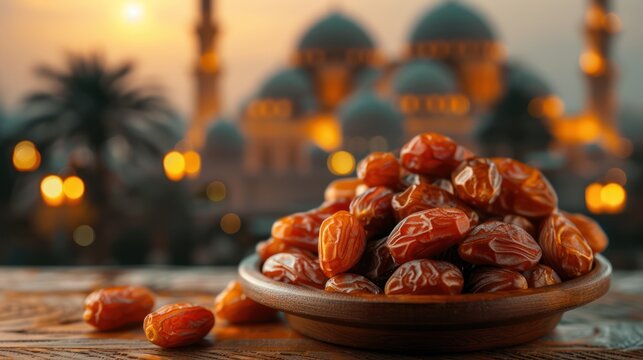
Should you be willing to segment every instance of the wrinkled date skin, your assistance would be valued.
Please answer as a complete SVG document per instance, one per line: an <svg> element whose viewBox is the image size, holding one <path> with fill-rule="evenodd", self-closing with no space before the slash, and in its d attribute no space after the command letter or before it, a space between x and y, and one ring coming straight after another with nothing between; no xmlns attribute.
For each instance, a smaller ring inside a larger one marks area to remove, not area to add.
<svg viewBox="0 0 643 360"><path fill-rule="evenodd" d="M557 284L561 282L560 278L553 269L545 265L540 264L533 268L524 272L523 275L526 279L530 288L538 288L551 285Z"/></svg>
<svg viewBox="0 0 643 360"><path fill-rule="evenodd" d="M537 237L537 233L536 228L527 218L517 215L511 214L503 216L502 221L506 223L511 224L518 226L535 238Z"/></svg>
<svg viewBox="0 0 643 360"><path fill-rule="evenodd" d="M484 208L496 200L500 194L502 179L495 165L491 160L483 158L478 158L464 162L453 172L451 177L455 193L459 198L469 204Z"/></svg>
<svg viewBox="0 0 643 360"><path fill-rule="evenodd" d="M389 233L395 225L395 216L391 202L394 194L390 189L381 186L370 188L360 195L356 196L350 204L350 213L354 215L363 226L366 233L367 238L370 239Z"/></svg>
<svg viewBox="0 0 643 360"><path fill-rule="evenodd" d="M329 217L322 223L319 234L319 246L318 250L321 269L325 275L329 278L348 270L358 262L364 251L366 243L366 234L361 224L355 216L345 211L340 211Z"/></svg>
<svg viewBox="0 0 643 360"><path fill-rule="evenodd" d="M365 184L371 187L380 186L385 186L391 188L396 188L400 182L400 166L398 161L392 153L382 152L374 152L369 155L360 162L357 167L357 175Z"/></svg>
<svg viewBox="0 0 643 360"><path fill-rule="evenodd" d="M402 294L419 295L428 294L441 295L453 295L461 293L464 283L463 275L457 267L447 262L425 259L420 259L405 263L398 268L391 276L387 282L385 288L385 294L390 295Z"/></svg>
<svg viewBox="0 0 643 360"><path fill-rule="evenodd" d="M295 285L323 289L326 279L320 267L319 262L316 258L302 254L280 253L269 257L264 263L262 269L262 273L266 276L274 280Z"/></svg>
<svg viewBox="0 0 643 360"><path fill-rule="evenodd" d="M432 184L421 183L409 187L404 191L393 196L391 203L396 217L399 221L414 213L424 210L435 208L457 208L463 211L470 220L471 226L477 225L479 219L478 214L467 205L453 195L442 189Z"/></svg>
<svg viewBox="0 0 643 360"><path fill-rule="evenodd" d="M343 178L332 181L326 188L324 193L324 197L325 201L343 201L350 202L356 195L357 188L361 185L364 185L363 181L358 178Z"/></svg>
<svg viewBox="0 0 643 360"><path fill-rule="evenodd" d="M381 290L379 287L363 276L349 273L342 273L331 278L326 282L325 291L349 294L380 294Z"/></svg>
<svg viewBox="0 0 643 360"><path fill-rule="evenodd" d="M387 244L392 257L397 264L402 264L412 260L433 257L441 253L461 241L469 229L470 222L465 213L455 208L434 208L409 215L397 225L388 237Z"/></svg>
<svg viewBox="0 0 643 360"><path fill-rule="evenodd" d="M214 306L214 313L217 321L221 320L225 321L229 324L236 324L255 323L272 321L276 319L277 311L258 303L247 297L238 281L232 280L228 285L215 299Z"/></svg>
<svg viewBox="0 0 643 360"><path fill-rule="evenodd" d="M468 280L468 288L469 292L474 293L495 292L522 289L527 289L528 285L527 281L523 275L513 270L503 268L483 267L473 270Z"/></svg>
<svg viewBox="0 0 643 360"><path fill-rule="evenodd" d="M462 161L473 157L475 155L471 151L459 145L450 138L436 133L429 132L416 136L403 146L400 155L400 162L405 168L414 173L420 174L431 175L439 177L448 177L451 173Z"/></svg>
<svg viewBox="0 0 643 360"><path fill-rule="evenodd" d="M371 241L367 243L363 256L351 271L364 276L380 286L383 286L391 273L397 268L397 264L394 261L387 246L387 237L385 237L376 241Z"/></svg>
<svg viewBox="0 0 643 360"><path fill-rule="evenodd" d="M312 212L300 212L279 219L273 224L271 233L273 238L277 241L313 252L317 252L319 232L319 229L325 216Z"/></svg>
<svg viewBox="0 0 643 360"><path fill-rule="evenodd" d="M186 303L165 305L147 316L144 321L144 331L148 340L156 345L165 348L169 348L185 346L193 344L201 340L207 335L214 325L215 319L211 311L203 307Z"/></svg>
<svg viewBox="0 0 643 360"><path fill-rule="evenodd" d="M541 226L539 241L543 254L543 263L553 268L559 276L564 279L569 279L577 277L590 271L593 263L593 254L592 250L579 229L569 220L559 213L554 213L545 220Z"/></svg>
<svg viewBox="0 0 643 360"><path fill-rule="evenodd" d="M590 218L582 214L573 214L565 212L562 212L565 217L573 223L581 232L591 248L594 254L602 253L608 245L608 238L605 232L597 222Z"/></svg>
<svg viewBox="0 0 643 360"><path fill-rule="evenodd" d="M270 238L270 239L257 243L255 250L262 262L266 260L271 256L280 253L295 253L306 254L312 256L312 253L306 250L293 246L288 245L283 242L275 240L274 238Z"/></svg>
<svg viewBox="0 0 643 360"><path fill-rule="evenodd" d="M111 330L142 322L147 314L149 314L154 305L154 296L151 291L144 287L128 286L114 287L96 290L87 296L85 300L83 317L84 321L101 331Z"/></svg>
<svg viewBox="0 0 643 360"><path fill-rule="evenodd" d="M497 200L493 205L493 209L497 212L518 214L527 217L533 218L546 216L550 214L556 209L558 201L556 193L550 183L540 171L519 161L508 158L493 158L492 161L495 164L502 179L501 193Z"/></svg>
<svg viewBox="0 0 643 360"><path fill-rule="evenodd" d="M459 246L458 252L461 258L470 263L478 265L491 265L499 267L507 268L518 271L525 271L537 265L541 258L542 254L540 247L536 241L523 229L515 225L497 221L489 221L477 226L471 230L464 240Z"/></svg>

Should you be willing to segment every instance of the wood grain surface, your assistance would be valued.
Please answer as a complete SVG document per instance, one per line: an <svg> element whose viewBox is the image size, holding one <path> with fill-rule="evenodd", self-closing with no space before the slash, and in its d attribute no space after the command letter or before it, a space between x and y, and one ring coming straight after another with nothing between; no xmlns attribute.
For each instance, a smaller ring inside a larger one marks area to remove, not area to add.
<svg viewBox="0 0 643 360"><path fill-rule="evenodd" d="M369 352L334 346L308 339L294 332L283 322L245 326L226 326L217 323L210 336L196 346L181 349L163 350L146 341L142 329L137 327L122 331L99 333L81 321L83 298L89 291L100 287L124 284L138 284L148 286L158 294L157 306L177 301L189 301L211 307L214 297L236 273L236 268L147 268L143 269L85 268L61 269L0 268L0 358L137 359L193 358L198 359L406 359L421 358L429 354L415 354L405 355ZM566 313L561 322L552 333L532 343L512 348L481 352L439 356L444 359L459 359L472 357L478 359L604 359L643 359L643 272L617 272L613 274L611 291L599 300L583 307Z"/></svg>

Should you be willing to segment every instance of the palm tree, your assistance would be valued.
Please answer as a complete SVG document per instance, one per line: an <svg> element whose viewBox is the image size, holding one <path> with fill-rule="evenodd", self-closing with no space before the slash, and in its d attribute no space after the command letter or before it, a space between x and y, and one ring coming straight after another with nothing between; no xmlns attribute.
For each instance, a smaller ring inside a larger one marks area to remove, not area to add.
<svg viewBox="0 0 643 360"><path fill-rule="evenodd" d="M42 155L42 165L56 172L73 172L81 175L86 184L86 193L96 213L97 227L104 228L97 235L109 232L104 222L122 213L118 207L127 209L133 195L122 187L150 180L151 188L170 185L160 180L163 175L161 157L178 142L182 135L182 124L163 98L150 88L135 87L131 85L132 63L125 63L117 66L109 67L101 56L95 54L86 57L75 55L69 56L65 68L59 70L44 65L36 71L49 85L46 90L33 93L26 100L26 128L24 133L35 142ZM118 195L127 197L118 204ZM118 183L125 186L112 186Z"/></svg>

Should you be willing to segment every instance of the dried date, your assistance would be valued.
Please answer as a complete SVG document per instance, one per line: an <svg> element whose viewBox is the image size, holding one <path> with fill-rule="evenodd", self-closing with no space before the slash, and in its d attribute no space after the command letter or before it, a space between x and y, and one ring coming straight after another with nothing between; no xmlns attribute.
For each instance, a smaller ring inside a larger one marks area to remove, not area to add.
<svg viewBox="0 0 643 360"><path fill-rule="evenodd" d="M541 250L537 242L523 229L515 225L497 221L490 221L479 225L472 229L459 246L458 252L461 258L470 263L478 265L490 265L507 268L518 271L525 271L535 266L540 261L542 254Z"/></svg>
<svg viewBox="0 0 643 360"><path fill-rule="evenodd" d="M326 188L324 193L324 197L325 201L341 201L350 202L356 195L356 191L359 186L364 184L362 180L358 178L343 178L332 181Z"/></svg>
<svg viewBox="0 0 643 360"><path fill-rule="evenodd" d="M523 275L518 272L504 268L483 267L473 270L468 280L468 292L475 293L494 292L523 289L527 289L528 285L527 281Z"/></svg>
<svg viewBox="0 0 643 360"><path fill-rule="evenodd" d="M278 253L299 253L303 254L312 255L309 251L294 246L288 245L283 242L275 240L274 238L270 238L270 239L257 243L255 250L262 262L268 259L269 257Z"/></svg>
<svg viewBox="0 0 643 360"><path fill-rule="evenodd" d="M472 226L476 225L479 220L478 214L466 204L448 192L434 185L425 183L409 186L405 191L394 195L391 202L396 217L399 221L414 213L424 210L435 208L457 208L463 211L470 220Z"/></svg>
<svg viewBox="0 0 643 360"><path fill-rule="evenodd" d="M391 188L396 188L400 182L400 166L398 161L392 153L382 152L373 152L365 158L361 160L357 167L357 175L365 184L371 187L380 186L385 186Z"/></svg>
<svg viewBox="0 0 643 360"><path fill-rule="evenodd" d="M591 248L594 254L602 253L608 245L608 238L605 232L597 222L590 218L582 214L574 214L563 212L564 216L572 222L579 229Z"/></svg>
<svg viewBox="0 0 643 360"><path fill-rule="evenodd" d="M329 217L322 223L319 234L319 245L318 249L320 266L324 274L328 277L332 277L337 274L347 271L357 263L363 254L366 242L366 234L362 226L356 217L345 211L340 211Z"/></svg>
<svg viewBox="0 0 643 360"><path fill-rule="evenodd" d="M459 145L448 137L435 133L428 132L414 137L402 147L400 155L400 162L405 168L413 173L431 175L439 177L448 177L451 173L462 161L473 157L475 155L471 151Z"/></svg>
<svg viewBox="0 0 643 360"><path fill-rule="evenodd" d="M419 295L427 294L438 295L452 295L461 293L464 282L463 276L460 270L455 266L447 262L425 259L420 259L408 262L400 266L391 276L387 282L385 288L385 294L390 295L402 294Z"/></svg>
<svg viewBox="0 0 643 360"><path fill-rule="evenodd" d="M326 279L320 267L318 259L302 254L280 253L269 257L264 263L262 269L262 273L266 276L274 280L295 285L323 289Z"/></svg>
<svg viewBox="0 0 643 360"><path fill-rule="evenodd" d="M207 335L214 325L215 319L211 311L203 307L186 303L165 305L147 316L144 321L144 331L148 340L156 345L166 348L171 348L185 346L193 344L201 340Z"/></svg>
<svg viewBox="0 0 643 360"><path fill-rule="evenodd" d="M415 259L430 258L439 254L461 241L470 228L470 221L464 212L455 208L435 208L418 212L410 215L401 221L394 229L388 237L387 244L392 257L398 265Z"/></svg>
<svg viewBox="0 0 643 360"><path fill-rule="evenodd" d="M101 331L111 330L142 322L147 314L151 311L154 305L154 296L151 291L144 287L130 286L123 286L100 289L89 294L85 300L83 317L84 321Z"/></svg>
<svg viewBox="0 0 643 360"><path fill-rule="evenodd" d="M528 233L535 238L537 237L537 233L536 228L527 218L517 215L509 214L502 217L502 221L506 223L515 225L520 227Z"/></svg>
<svg viewBox="0 0 643 360"><path fill-rule="evenodd" d="M569 220L559 213L554 213L543 221L539 237L539 243L543 253L543 263L553 268L559 276L565 279L575 278L590 271L593 263L593 254L592 250L579 229Z"/></svg>
<svg viewBox="0 0 643 360"><path fill-rule="evenodd" d="M217 321L221 320L225 321L229 324L236 324L255 323L271 321L276 319L277 311L273 309L258 303L247 297L238 281L232 280L228 285L215 299L214 306L214 313Z"/></svg>
<svg viewBox="0 0 643 360"><path fill-rule="evenodd" d="M273 238L277 241L313 252L317 251L318 245L319 229L325 217L313 212L300 212L279 219L273 224L271 233Z"/></svg>
<svg viewBox="0 0 643 360"><path fill-rule="evenodd" d="M533 268L524 272L523 275L526 279L530 288L537 288L557 284L561 282L561 279L551 267L544 265L540 264Z"/></svg>
<svg viewBox="0 0 643 360"><path fill-rule="evenodd" d="M389 233L395 225L395 216L391 202L394 194L390 189L381 186L370 188L360 195L356 196L350 204L350 213L354 215L363 226L366 233L367 238L370 239Z"/></svg>
<svg viewBox="0 0 643 360"><path fill-rule="evenodd" d="M381 289L379 287L363 276L349 273L342 273L344 274L335 275L326 282L325 291L349 294L377 294L381 293Z"/></svg>
<svg viewBox="0 0 643 360"><path fill-rule="evenodd" d="M383 286L390 275L397 267L397 265L394 261L387 246L387 237L385 237L376 241L371 241L367 243L364 253L360 260L351 271L364 276L372 281L379 286Z"/></svg>
<svg viewBox="0 0 643 360"><path fill-rule="evenodd" d="M460 199L469 204L480 207L486 208L497 199L500 194L502 179L495 165L491 160L483 158L478 158L463 162L458 168L454 170L451 177L455 193Z"/></svg>

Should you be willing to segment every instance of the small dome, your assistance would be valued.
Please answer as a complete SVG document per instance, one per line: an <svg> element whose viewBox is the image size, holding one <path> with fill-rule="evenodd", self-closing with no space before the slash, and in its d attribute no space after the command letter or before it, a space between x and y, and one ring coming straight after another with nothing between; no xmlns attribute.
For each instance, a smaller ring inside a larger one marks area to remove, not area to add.
<svg viewBox="0 0 643 360"><path fill-rule="evenodd" d="M255 96L256 99L289 99L294 107L294 112L296 116L310 112L316 108L314 93L309 79L303 71L297 69L287 68L277 72L273 75L264 83Z"/></svg>
<svg viewBox="0 0 643 360"><path fill-rule="evenodd" d="M399 69L393 81L393 90L398 95L410 94L423 95L437 93L454 93L457 91L456 82L451 71L446 66L434 61L426 60L416 60L406 64Z"/></svg>
<svg viewBox="0 0 643 360"><path fill-rule="evenodd" d="M380 136L387 140L388 149L393 149L402 145L403 137L403 117L392 104L378 97L371 91L364 90L358 93L347 100L339 110L339 116L341 123L343 137L346 139L357 137L368 139L376 136Z"/></svg>
<svg viewBox="0 0 643 360"><path fill-rule="evenodd" d="M238 153L242 151L244 142L243 136L233 122L223 118L217 118L207 131L206 140L206 150L221 153Z"/></svg>
<svg viewBox="0 0 643 360"><path fill-rule="evenodd" d="M327 50L360 49L370 49L374 48L374 44L371 38L361 26L351 19L344 15L338 12L333 12L328 15L317 22L302 36L297 46L298 50L307 50L316 49Z"/></svg>
<svg viewBox="0 0 643 360"><path fill-rule="evenodd" d="M489 25L484 17L475 10L456 1L449 1L441 4L430 10L423 15L412 30L409 39L410 43L420 43L441 40L451 41L458 40L493 41L495 38L494 32Z"/></svg>

